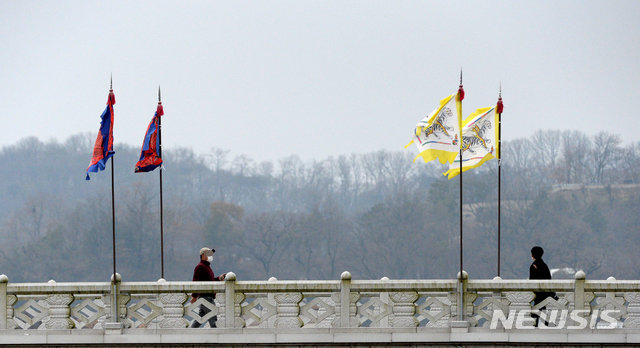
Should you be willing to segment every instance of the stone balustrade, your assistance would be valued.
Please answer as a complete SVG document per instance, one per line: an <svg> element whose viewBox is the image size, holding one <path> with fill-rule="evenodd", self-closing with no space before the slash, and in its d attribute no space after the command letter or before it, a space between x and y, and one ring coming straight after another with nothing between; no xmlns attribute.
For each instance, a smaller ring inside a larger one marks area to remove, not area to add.
<svg viewBox="0 0 640 348"><path fill-rule="evenodd" d="M218 329L257 329L290 330L348 328L384 328L401 332L405 329L439 332L446 330L453 332L490 332L504 330L504 321L499 321L496 327L491 327L494 311L498 310L506 316L533 310L583 311L589 322L589 330L611 330L611 323L593 315L606 310L616 320L615 329L630 330L640 336L640 280L588 280L581 270L573 280L504 280L497 277L491 280L463 278L444 280L352 280L350 272L344 272L339 280L316 281L312 280L291 281L272 278L267 281L239 281L231 271L224 282L159 281L155 282L124 282L118 277L110 282L66 283L51 281L47 283L11 283L6 275L0 275L0 330L114 330L124 335L130 329L187 329L195 322L207 328L211 317L216 316ZM550 298L535 306L531 305L536 291L556 292L557 298ZM214 304L202 299L190 304L191 292L216 294ZM200 315L200 306L205 306L208 313ZM567 323L575 323L578 318L572 317ZM543 331L538 328L530 332Z"/></svg>

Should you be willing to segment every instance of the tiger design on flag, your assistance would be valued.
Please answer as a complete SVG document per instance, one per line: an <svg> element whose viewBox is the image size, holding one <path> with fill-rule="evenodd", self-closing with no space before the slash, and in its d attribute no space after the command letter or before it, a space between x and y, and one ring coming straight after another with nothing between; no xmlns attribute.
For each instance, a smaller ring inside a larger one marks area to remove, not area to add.
<svg viewBox="0 0 640 348"><path fill-rule="evenodd" d="M445 108L434 120L431 125L423 129L424 137L426 138L433 134L437 138L439 138L439 133L444 133L448 137L450 137L449 131L453 131L453 127L446 127L445 120L453 115L449 108Z"/></svg>
<svg viewBox="0 0 640 348"><path fill-rule="evenodd" d="M471 128L472 135L462 135L462 151L466 151L468 150L472 153L476 152L472 149L475 147L480 146L484 147L487 151L493 152L493 146L490 151L489 147L491 140L485 138L485 134L488 130L492 128L491 122L484 120L481 126L475 125Z"/></svg>

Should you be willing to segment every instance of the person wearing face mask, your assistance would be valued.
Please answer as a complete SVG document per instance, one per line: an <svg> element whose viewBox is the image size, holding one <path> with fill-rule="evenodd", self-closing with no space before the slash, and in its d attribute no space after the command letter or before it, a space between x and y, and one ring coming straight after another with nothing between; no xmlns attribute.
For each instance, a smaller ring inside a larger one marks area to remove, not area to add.
<svg viewBox="0 0 640 348"><path fill-rule="evenodd" d="M200 262L195 266L193 277L193 281L221 281L225 279L225 274L216 277L211 269L211 265L215 251L215 249L205 247L200 249ZM215 293L206 293L200 294L194 293L192 296L191 303L194 303L198 298L202 298L208 302L213 306L214 305ZM200 305L199 312L199 316L204 317L211 310L204 305ZM208 320L211 328L215 328L216 326L217 316L213 316ZM194 328L201 327L202 324L195 320L190 327Z"/></svg>

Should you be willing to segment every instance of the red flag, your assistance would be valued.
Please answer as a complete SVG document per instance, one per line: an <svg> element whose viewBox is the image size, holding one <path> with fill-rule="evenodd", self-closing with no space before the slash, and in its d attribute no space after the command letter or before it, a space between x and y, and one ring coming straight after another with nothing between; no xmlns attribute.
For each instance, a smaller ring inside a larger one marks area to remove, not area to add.
<svg viewBox="0 0 640 348"><path fill-rule="evenodd" d="M101 116L101 124L94 147L92 158L89 166L87 170L86 180L90 180L89 172L97 172L105 169L106 161L115 153L113 150L113 136L114 114L113 106L115 103L115 96L112 89L110 89L108 97L107 106Z"/></svg>
<svg viewBox="0 0 640 348"><path fill-rule="evenodd" d="M163 163L159 150L160 150L160 139L159 135L160 121L160 117L164 115L162 103L158 102L157 110L148 127L143 141L140 158L135 167L135 172L148 172L152 171Z"/></svg>

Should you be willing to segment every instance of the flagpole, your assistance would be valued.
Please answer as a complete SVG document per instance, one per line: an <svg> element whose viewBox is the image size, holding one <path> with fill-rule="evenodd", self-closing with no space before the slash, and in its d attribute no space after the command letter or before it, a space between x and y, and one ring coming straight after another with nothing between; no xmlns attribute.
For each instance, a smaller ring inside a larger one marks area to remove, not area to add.
<svg viewBox="0 0 640 348"><path fill-rule="evenodd" d="M114 161L112 155L111 160L111 187L112 219L112 238L113 260L113 279L116 280L116 248L115 225L115 205L114 201L115 197L114 190Z"/></svg>
<svg viewBox="0 0 640 348"><path fill-rule="evenodd" d="M459 234L460 252L460 275L462 278L463 266L463 188L462 173L463 175L462 166L462 158L463 160L462 151L462 129L459 130L461 135L460 140L460 145L459 154L460 158L459 165L460 172L459 185L459 208L460 230ZM464 93L462 81L462 69L460 75L460 83L457 97L459 98L460 104L460 108L462 105L462 101L464 97Z"/></svg>
<svg viewBox="0 0 640 348"><path fill-rule="evenodd" d="M115 225L115 201L114 178L114 157L112 154L111 159L111 194L112 216L112 238L113 260L113 276L114 282L116 279L116 248ZM109 98L111 98L111 94L113 94L112 81L112 75L110 81L110 89ZM112 113L112 123L114 116Z"/></svg>
<svg viewBox="0 0 640 348"><path fill-rule="evenodd" d="M160 199L160 221L161 257L161 278L164 279L164 251L163 228L163 166L161 165L159 169ZM162 160L162 153L161 130L161 115L158 115L157 119L158 121L158 155ZM158 92L158 105L161 106L161 91L159 85Z"/></svg>
<svg viewBox="0 0 640 348"><path fill-rule="evenodd" d="M460 256L460 274L462 277L463 267L463 202L462 204L463 196L463 192L462 169L462 147L459 151L460 160L459 163L460 170L459 187L459 202L460 200L459 209L459 222L460 228L459 235L460 253L459 258ZM461 139L462 141L462 136Z"/></svg>
<svg viewBox="0 0 640 348"><path fill-rule="evenodd" d="M462 68L460 74L460 85L456 96L460 103L458 111L458 119L460 132L459 165L460 172L459 185L459 217L460 221L459 224L460 228L459 235L459 244L460 258L459 263L460 267L459 276L459 293L460 293L458 305L459 318L458 321L465 321L465 310L463 282L464 282L463 267L463 199L462 162L463 158L462 153L462 143L463 139L462 134L461 116L462 112L462 101L464 98L464 93L462 81Z"/></svg>
<svg viewBox="0 0 640 348"><path fill-rule="evenodd" d="M499 96L497 104L498 122L498 147L497 151L498 163L498 255L497 274L499 278L501 275L501 211L501 148L501 116L503 109L503 104L501 94L501 85L500 83Z"/></svg>
<svg viewBox="0 0 640 348"><path fill-rule="evenodd" d="M113 261L113 267L112 286L116 288L113 289L113 296L111 304L112 308L112 321L115 323L119 323L119 311L117 289L119 280L117 276L116 261L116 242L115 227L116 223L115 212L115 201L114 168L114 157L112 154L111 159L111 195L112 217L112 239ZM112 75L110 79L109 103L115 102L110 99L113 97L113 90ZM114 117L113 110L112 108L111 121L113 125Z"/></svg>

